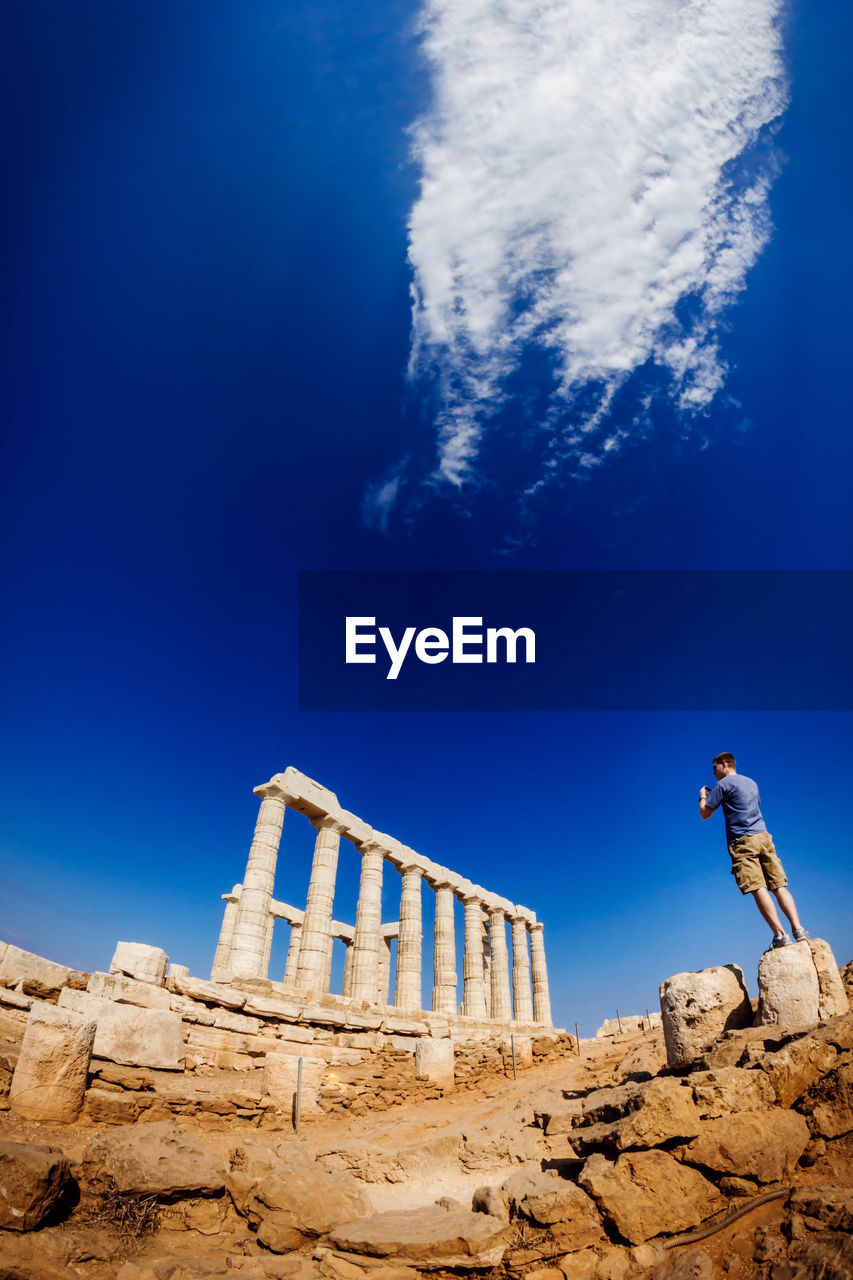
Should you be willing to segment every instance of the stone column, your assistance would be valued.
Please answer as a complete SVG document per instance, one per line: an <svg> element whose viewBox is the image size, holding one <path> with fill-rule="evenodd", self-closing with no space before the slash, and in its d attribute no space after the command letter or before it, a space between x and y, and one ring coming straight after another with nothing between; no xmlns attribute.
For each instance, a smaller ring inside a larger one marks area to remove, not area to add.
<svg viewBox="0 0 853 1280"><path fill-rule="evenodd" d="M342 996L347 997L351 996L352 974L352 962L353 946L351 940L344 940L346 949L342 985Z"/></svg>
<svg viewBox="0 0 853 1280"><path fill-rule="evenodd" d="M262 976L267 977L269 974L269 965L273 940L273 934L275 923L275 917L271 913L268 915L264 954Z"/></svg>
<svg viewBox="0 0 853 1280"><path fill-rule="evenodd" d="M449 883L435 883L434 968L434 981L432 1007L435 1012L451 1015L456 1013L457 1001L456 997L457 985L454 921L454 896Z"/></svg>
<svg viewBox="0 0 853 1280"><path fill-rule="evenodd" d="M478 898L463 898L465 918L463 976L464 986L463 1013L467 1016L484 1020L487 1012L486 1007L483 960L482 908Z"/></svg>
<svg viewBox="0 0 853 1280"><path fill-rule="evenodd" d="M421 983L422 955L422 919L421 900L422 868L414 864L401 867L402 879L397 956L397 970L394 1002L396 1007L406 1010L420 1010L422 1006Z"/></svg>
<svg viewBox="0 0 853 1280"><path fill-rule="evenodd" d="M268 922L273 891L277 857L286 805L275 784L270 783L256 789L255 793L263 797L251 846L232 938L229 968L234 974L243 977L265 977L264 963Z"/></svg>
<svg viewBox="0 0 853 1280"><path fill-rule="evenodd" d="M321 994L327 989L326 975L332 942L330 930L340 838L343 828L333 817L327 816L311 820L317 831L311 875L303 920L303 928L298 961L296 984L300 991Z"/></svg>
<svg viewBox="0 0 853 1280"><path fill-rule="evenodd" d="M380 943L378 970L377 999L380 1005L389 1005L390 989L391 955L391 945L394 939L390 936L381 938Z"/></svg>
<svg viewBox="0 0 853 1280"><path fill-rule="evenodd" d="M544 943L544 931L541 922L530 926L530 938L534 1021L551 1027L552 1023Z"/></svg>
<svg viewBox="0 0 853 1280"><path fill-rule="evenodd" d="M211 981L217 981L230 967L230 955L242 889L242 885L235 885L230 894L221 895L226 904L223 918L223 922L211 972Z"/></svg>
<svg viewBox="0 0 853 1280"><path fill-rule="evenodd" d="M499 909L489 909L489 931L491 950L491 998L490 1017L497 1021L511 1021L511 1012L508 954L506 939L506 924L504 912Z"/></svg>
<svg viewBox="0 0 853 1280"><path fill-rule="evenodd" d="M490 938L487 926L488 914L483 910L481 914L481 937L483 972L483 985L486 1013L486 1018L491 1018L491 953Z"/></svg>
<svg viewBox="0 0 853 1280"><path fill-rule="evenodd" d="M522 916L511 917L513 957L512 977L513 993L513 1015L516 1021L533 1022L533 1011L530 980L530 970L527 935L527 921Z"/></svg>
<svg viewBox="0 0 853 1280"><path fill-rule="evenodd" d="M292 923L290 938L283 981L291 985L295 984L297 973L303 923Z"/></svg>
<svg viewBox="0 0 853 1280"><path fill-rule="evenodd" d="M362 865L351 960L351 993L354 999L375 1001L379 984L379 971L381 938L381 897L384 854L378 844L366 843L360 847Z"/></svg>

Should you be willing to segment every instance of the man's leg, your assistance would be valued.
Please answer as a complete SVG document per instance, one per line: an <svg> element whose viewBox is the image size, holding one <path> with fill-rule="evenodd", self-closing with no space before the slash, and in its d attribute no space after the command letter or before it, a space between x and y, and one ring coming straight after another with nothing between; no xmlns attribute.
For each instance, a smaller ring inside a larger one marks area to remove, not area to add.
<svg viewBox="0 0 853 1280"><path fill-rule="evenodd" d="M791 924L793 930L801 930L801 925L794 899L787 887L783 886L773 891L778 902Z"/></svg>
<svg viewBox="0 0 853 1280"><path fill-rule="evenodd" d="M771 895L765 886L751 892L756 904L761 914L773 931L776 937L782 936L784 930ZM781 893L785 890L776 890L777 896Z"/></svg>

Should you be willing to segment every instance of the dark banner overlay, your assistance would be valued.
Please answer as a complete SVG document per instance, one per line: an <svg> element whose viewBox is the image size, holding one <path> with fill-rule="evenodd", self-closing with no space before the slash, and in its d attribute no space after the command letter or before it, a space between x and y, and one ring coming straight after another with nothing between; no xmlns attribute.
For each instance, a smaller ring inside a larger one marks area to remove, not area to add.
<svg viewBox="0 0 853 1280"><path fill-rule="evenodd" d="M454 710L749 710L762 711L849 710L853 705L853 572L847 571L462 571L456 572L306 571L299 574L300 708L304 710L403 711Z"/></svg>

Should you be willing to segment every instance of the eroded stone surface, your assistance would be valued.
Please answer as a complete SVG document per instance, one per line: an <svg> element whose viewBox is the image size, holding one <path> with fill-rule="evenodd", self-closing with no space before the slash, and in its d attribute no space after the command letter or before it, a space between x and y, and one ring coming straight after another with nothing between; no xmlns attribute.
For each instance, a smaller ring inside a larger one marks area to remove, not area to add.
<svg viewBox="0 0 853 1280"><path fill-rule="evenodd" d="M420 1267L427 1266L485 1268L499 1265L506 1248L508 1229L488 1215L459 1210L446 1211L434 1205L419 1209L391 1211L342 1225L331 1232L330 1239L337 1247L361 1254L398 1259Z"/></svg>
<svg viewBox="0 0 853 1280"><path fill-rule="evenodd" d="M656 1151L622 1153L614 1164L599 1153L588 1157L578 1182L595 1200L604 1216L627 1241L638 1245L662 1233L677 1234L698 1225L724 1206L724 1197L697 1171L681 1165L668 1153Z"/></svg>
<svg viewBox="0 0 853 1280"><path fill-rule="evenodd" d="M825 1021L848 1012L849 1002L833 952L826 941L818 938L810 941L809 945L818 979L819 993L819 1004L818 1013L820 1021Z"/></svg>
<svg viewBox="0 0 853 1280"><path fill-rule="evenodd" d="M79 1014L48 1004L35 1004L30 1011L18 1060L10 1088L9 1099L13 1111L27 1120L69 1122L76 1118L82 1107L96 1030L94 1021Z"/></svg>
<svg viewBox="0 0 853 1280"><path fill-rule="evenodd" d="M102 999L87 992L64 989L60 996L59 1007L76 1011L97 1022L93 1052L97 1056L120 1064L166 1070L180 1070L182 1066L183 1040L180 1014L167 1009L151 1009L132 1004L120 1004L112 1000Z"/></svg>
<svg viewBox="0 0 853 1280"><path fill-rule="evenodd" d="M123 974L129 977L163 986L168 965L168 957L162 949L147 944L119 941L117 945L110 966L110 973Z"/></svg>
<svg viewBox="0 0 853 1280"><path fill-rule="evenodd" d="M94 972L88 979L87 990L93 996L142 1007L168 1010L170 1006L170 994L165 988L157 986L150 982L143 982L119 973Z"/></svg>
<svg viewBox="0 0 853 1280"><path fill-rule="evenodd" d="M819 1021L819 983L809 944L801 942L796 944L765 952L760 959L758 970L759 1007L755 1022L757 1026L774 1025L789 1027L808 1027Z"/></svg>
<svg viewBox="0 0 853 1280"><path fill-rule="evenodd" d="M752 1009L741 970L735 965L715 967L692 973L681 973L668 978L660 987L660 1002L668 1065L683 1066L693 1061L707 1047L717 1041L723 1031L748 1026L752 1021Z"/></svg>
<svg viewBox="0 0 853 1280"><path fill-rule="evenodd" d="M834 1046L813 1036L805 1036L791 1042L775 1052L764 1057L759 1065L771 1085L780 1104L784 1107L789 1107L800 1098L836 1064L837 1056Z"/></svg>
<svg viewBox="0 0 853 1280"><path fill-rule="evenodd" d="M733 1067L719 1067L712 1070L693 1073L690 1077L690 1083L699 1113L705 1119L713 1119L733 1112L762 1110L773 1106L775 1101L774 1086L763 1072Z"/></svg>
<svg viewBox="0 0 853 1280"><path fill-rule="evenodd" d="M225 1164L205 1143L181 1130L173 1119L126 1125L99 1134L92 1139L83 1161L90 1178L112 1177L119 1191L144 1195L217 1194L225 1188Z"/></svg>
<svg viewBox="0 0 853 1280"><path fill-rule="evenodd" d="M67 1197L72 1185L72 1181L69 1164L61 1150L47 1145L0 1141L0 1228L16 1231L29 1231L39 1226Z"/></svg>
<svg viewBox="0 0 853 1280"><path fill-rule="evenodd" d="M50 990L60 989L68 980L72 971L68 967L51 961L10 944L3 944L4 950L0 959L0 985L13 985L27 979L34 980Z"/></svg>
<svg viewBox="0 0 853 1280"><path fill-rule="evenodd" d="M346 1174L331 1172L312 1160L300 1159L272 1171L258 1185L249 1200L249 1222L257 1228L259 1241L274 1252L283 1253L300 1247L305 1241L325 1235L341 1223L364 1218L373 1211L370 1202L353 1178Z"/></svg>
<svg viewBox="0 0 853 1280"><path fill-rule="evenodd" d="M742 1112L703 1122L700 1136L688 1145L683 1157L686 1162L719 1173L751 1178L762 1184L777 1182L791 1174L809 1141L809 1130L805 1119L797 1113L775 1109L758 1113Z"/></svg>
<svg viewBox="0 0 853 1280"><path fill-rule="evenodd" d="M433 1039L425 1037L418 1040L415 1053L416 1074L425 1076L445 1089L451 1089L454 1084L454 1055L453 1042L449 1039Z"/></svg>

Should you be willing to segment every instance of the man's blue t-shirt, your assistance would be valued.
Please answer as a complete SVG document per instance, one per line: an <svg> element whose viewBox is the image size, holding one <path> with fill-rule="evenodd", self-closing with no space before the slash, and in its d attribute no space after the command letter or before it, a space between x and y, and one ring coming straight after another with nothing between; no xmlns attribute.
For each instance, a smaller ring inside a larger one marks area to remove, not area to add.
<svg viewBox="0 0 853 1280"><path fill-rule="evenodd" d="M767 831L760 809L760 798L757 784L746 776L733 773L723 777L707 795L705 799L705 805L715 810L721 803L725 819L726 837L729 842L743 835Z"/></svg>

